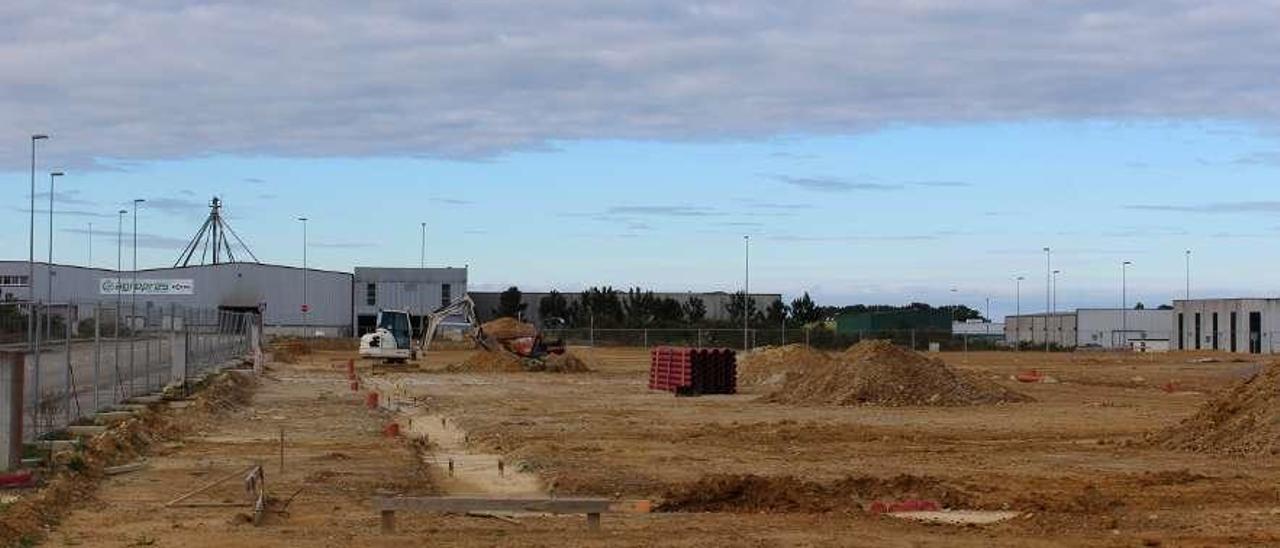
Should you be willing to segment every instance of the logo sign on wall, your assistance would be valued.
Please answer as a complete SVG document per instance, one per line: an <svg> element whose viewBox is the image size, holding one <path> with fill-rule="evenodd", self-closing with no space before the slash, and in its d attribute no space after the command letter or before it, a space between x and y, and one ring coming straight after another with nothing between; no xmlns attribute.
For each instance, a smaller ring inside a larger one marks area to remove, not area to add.
<svg viewBox="0 0 1280 548"><path fill-rule="evenodd" d="M194 295L194 285L192 279L139 279L135 280L123 278L119 279L113 278L101 278L99 284L101 295L129 295L133 294L140 295Z"/></svg>

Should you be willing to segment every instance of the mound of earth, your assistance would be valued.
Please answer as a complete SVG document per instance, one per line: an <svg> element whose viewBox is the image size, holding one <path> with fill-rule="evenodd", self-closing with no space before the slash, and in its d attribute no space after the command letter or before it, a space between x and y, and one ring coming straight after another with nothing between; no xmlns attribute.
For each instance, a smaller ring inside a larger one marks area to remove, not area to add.
<svg viewBox="0 0 1280 548"><path fill-rule="evenodd" d="M492 351L477 351L461 363L448 366L445 371L454 372L467 372L488 373L519 372L524 371L523 361L517 356L508 352Z"/></svg>
<svg viewBox="0 0 1280 548"><path fill-rule="evenodd" d="M783 383L793 371L808 369L828 365L832 359L825 353L801 344L791 344L783 346L770 346L739 354L737 371L739 385L778 385Z"/></svg>
<svg viewBox="0 0 1280 548"><path fill-rule="evenodd" d="M1030 397L985 379L956 370L942 362L882 340L860 342L836 356L827 364L793 372L780 387L766 397L766 401L779 403L813 405L955 406L1022 402L1033 401Z"/></svg>
<svg viewBox="0 0 1280 548"><path fill-rule="evenodd" d="M865 476L851 476L829 483L820 483L789 476L728 475L708 475L694 482L669 489L656 510L663 512L770 513L819 513L841 511L860 511L877 499L927 499L949 508L969 506L971 496L961 490L947 485L935 478L906 475L884 478Z"/></svg>
<svg viewBox="0 0 1280 548"><path fill-rule="evenodd" d="M487 337L498 340L503 340L524 337L532 337L537 335L537 328L532 324L526 323L510 317L501 317L481 325L480 329Z"/></svg>
<svg viewBox="0 0 1280 548"><path fill-rule="evenodd" d="M514 354L503 351L478 351L461 363L448 366L445 370L449 372L498 373L513 373L529 371L533 372L576 373L590 372L592 369L587 358L572 352L566 352L560 355L548 355L542 360L525 360Z"/></svg>
<svg viewBox="0 0 1280 548"><path fill-rule="evenodd" d="M1280 363L1270 363L1252 377L1240 382L1203 405L1196 414L1177 425L1150 435L1149 440L1158 445L1171 449L1210 453L1245 455L1280 455Z"/></svg>
<svg viewBox="0 0 1280 548"><path fill-rule="evenodd" d="M545 371L557 373L577 373L590 372L592 369L589 364L589 359L571 351L566 351L565 353L557 355L553 354L546 357L544 361L545 365Z"/></svg>

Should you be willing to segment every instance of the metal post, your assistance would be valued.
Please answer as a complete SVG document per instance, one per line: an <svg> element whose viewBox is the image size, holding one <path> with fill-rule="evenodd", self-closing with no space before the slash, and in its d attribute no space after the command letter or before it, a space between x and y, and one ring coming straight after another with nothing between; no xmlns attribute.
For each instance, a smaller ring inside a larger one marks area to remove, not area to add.
<svg viewBox="0 0 1280 548"><path fill-rule="evenodd" d="M37 386L39 381L39 350L37 334L38 328L34 305L36 299L34 281L34 235L36 175L36 141L48 139L48 135L34 134L31 138L31 145L29 213L29 252L27 285L28 289L28 299L32 304L32 313L28 315L28 340L33 358L35 379ZM33 402L34 406L38 400L38 393L36 398Z"/></svg>
<svg viewBox="0 0 1280 548"><path fill-rule="evenodd" d="M66 404L65 416L66 424L72 423L72 402L74 398L79 402L74 390L74 372L72 364L71 342L72 334L72 320L70 312L70 305L68 304L64 309L64 332L65 338L64 343L66 374L65 384Z"/></svg>
<svg viewBox="0 0 1280 548"><path fill-rule="evenodd" d="M1192 251L1187 249L1185 253L1186 263L1186 300L1190 302L1191 296L1191 259Z"/></svg>
<svg viewBox="0 0 1280 548"><path fill-rule="evenodd" d="M1015 279L1015 298L1016 304L1014 332L1015 352L1020 350L1021 342L1021 324L1022 320L1021 316L1020 295L1020 283L1026 278L1023 276L1017 276Z"/></svg>
<svg viewBox="0 0 1280 548"><path fill-rule="evenodd" d="M750 306L751 300L750 296L749 273L749 235L745 235L744 240L744 297L742 313L743 315L743 350L749 350L748 330L750 315Z"/></svg>
<svg viewBox="0 0 1280 548"><path fill-rule="evenodd" d="M425 269L425 258L426 236L426 222L421 222L421 233L420 256L420 268Z"/></svg>
<svg viewBox="0 0 1280 548"><path fill-rule="evenodd" d="M135 372L136 336L133 325L136 319L137 275L138 270L137 265L137 209L139 204L146 200L140 199L133 199L133 255L132 276L130 288L131 301L130 324L130 356L128 397L132 397L135 393Z"/></svg>
<svg viewBox="0 0 1280 548"><path fill-rule="evenodd" d="M94 308L94 355L93 406L95 412L101 409L99 396L100 380L101 352L101 335L100 324L101 312L100 303L95 303Z"/></svg>
<svg viewBox="0 0 1280 548"><path fill-rule="evenodd" d="M18 468L21 464L22 453L24 390L25 361L22 352L0 352L0 454L0 472L6 472Z"/></svg>
<svg viewBox="0 0 1280 548"><path fill-rule="evenodd" d="M308 268L307 259L307 217L299 217L298 220L302 222L303 232L303 250L302 248L303 260L302 293L302 300L303 302L301 306L303 330L303 335L307 336L307 330L309 307L307 301L308 298L307 285L308 278L307 273Z"/></svg>
<svg viewBox="0 0 1280 548"><path fill-rule="evenodd" d="M1043 250L1046 255L1046 310L1051 310L1052 306L1051 302L1052 296L1052 282L1051 251L1050 247L1044 247ZM1044 333L1045 333L1045 350L1047 354L1050 350L1050 339L1049 322L1050 314L1046 313Z"/></svg>
<svg viewBox="0 0 1280 548"><path fill-rule="evenodd" d="M593 314L589 316L589 346L594 348L594 316Z"/></svg>

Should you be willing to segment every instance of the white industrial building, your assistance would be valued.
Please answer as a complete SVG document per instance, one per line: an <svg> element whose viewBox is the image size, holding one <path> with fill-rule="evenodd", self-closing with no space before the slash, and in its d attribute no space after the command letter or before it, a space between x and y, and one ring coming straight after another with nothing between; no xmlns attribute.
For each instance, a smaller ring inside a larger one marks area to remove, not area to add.
<svg viewBox="0 0 1280 548"><path fill-rule="evenodd" d="M1276 352L1276 335L1274 327L1280 325L1280 299L1270 298L1234 298L1226 299L1174 300L1175 350L1215 350L1241 353L1270 354Z"/></svg>
<svg viewBox="0 0 1280 548"><path fill-rule="evenodd" d="M467 293L467 268L390 268L356 267L354 271L354 281L355 295L352 320L357 336L375 330L376 313L383 309L407 311L413 318L414 326L420 326L422 316L450 303Z"/></svg>
<svg viewBox="0 0 1280 548"><path fill-rule="evenodd" d="M1056 312L1007 316L1004 323L1006 343L1012 345L1025 345L1042 346L1046 344L1046 339L1050 344L1060 347L1074 347L1076 343L1077 317L1075 313L1067 312Z"/></svg>
<svg viewBox="0 0 1280 548"><path fill-rule="evenodd" d="M1005 340L1012 344L1044 345L1047 336L1050 343L1062 347L1117 349L1127 349L1132 347L1132 341L1171 339L1173 331L1173 311L1152 309L1137 310L1112 308L1108 309L1097 308L1050 314L1034 314L1006 317Z"/></svg>

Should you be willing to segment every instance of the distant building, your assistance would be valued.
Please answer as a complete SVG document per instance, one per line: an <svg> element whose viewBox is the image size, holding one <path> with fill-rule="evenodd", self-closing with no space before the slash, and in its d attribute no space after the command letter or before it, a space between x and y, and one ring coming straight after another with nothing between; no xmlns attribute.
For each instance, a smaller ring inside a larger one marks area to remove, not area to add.
<svg viewBox="0 0 1280 548"><path fill-rule="evenodd" d="M838 334L860 334L917 331L926 331L949 332L952 327L952 312L944 309L919 310L906 309L898 310L838 314L835 318L835 329Z"/></svg>
<svg viewBox="0 0 1280 548"><path fill-rule="evenodd" d="M1029 344L1037 346L1045 345L1047 340L1049 344L1065 348L1075 347L1077 343L1077 315L1073 312L1059 312L1006 316L1005 321L1005 341L1012 345L1024 345Z"/></svg>
<svg viewBox="0 0 1280 548"><path fill-rule="evenodd" d="M961 336L973 338L999 340L1004 340L1005 336L1005 328L1004 323L984 321L979 319L960 322L953 322L951 330L953 336Z"/></svg>
<svg viewBox="0 0 1280 548"><path fill-rule="evenodd" d="M1216 299L1177 300L1173 304L1173 337L1175 350L1219 350L1231 352L1257 354L1269 354L1277 352L1276 327L1280 325L1280 298L1230 298Z"/></svg>
<svg viewBox="0 0 1280 548"><path fill-rule="evenodd" d="M1172 331L1172 311L1154 309L1132 310L1113 308L1109 309L1080 309L1076 311L1047 314L1040 313L1006 317L1005 328L1006 341L1012 344L1044 345L1047 336L1050 343L1065 348L1076 348L1130 349L1132 341L1169 339Z"/></svg>
<svg viewBox="0 0 1280 548"><path fill-rule="evenodd" d="M415 329L422 325L421 320L424 315L450 303L467 293L467 268L398 268L354 267L354 301L352 322L357 336L374 330L378 310L405 310L412 316Z"/></svg>

